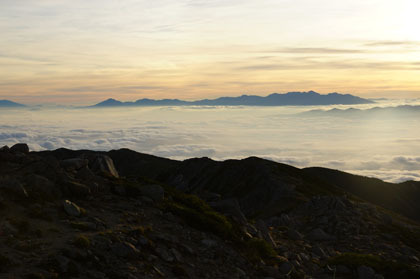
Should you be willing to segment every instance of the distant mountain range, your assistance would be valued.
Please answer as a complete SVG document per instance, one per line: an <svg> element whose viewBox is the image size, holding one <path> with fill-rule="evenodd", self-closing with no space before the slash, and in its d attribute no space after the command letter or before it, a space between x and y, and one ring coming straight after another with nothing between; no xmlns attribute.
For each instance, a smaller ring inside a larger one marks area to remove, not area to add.
<svg viewBox="0 0 420 279"><path fill-rule="evenodd" d="M109 107L132 106L302 106L325 105L340 105L367 104L374 103L374 101L347 94L331 93L323 95L313 91L307 92L291 92L283 94L274 93L264 97L252 95L244 95L237 97L222 97L215 99L206 99L194 101L187 101L176 99L163 99L159 100L149 99L142 99L132 102L123 102L113 99L108 99L91 107Z"/></svg>
<svg viewBox="0 0 420 279"><path fill-rule="evenodd" d="M355 109L357 108L339 109L335 108L328 110L321 110L317 109L304 112L300 113L300 115L305 116L335 116L339 117L356 116L364 117L369 116L388 116L396 117L394 116L403 117L411 117L420 115L420 106L416 105L399 105L401 106L389 107L375 107L368 109Z"/></svg>
<svg viewBox="0 0 420 279"><path fill-rule="evenodd" d="M24 107L25 105L14 102L7 100L0 100L0 107Z"/></svg>

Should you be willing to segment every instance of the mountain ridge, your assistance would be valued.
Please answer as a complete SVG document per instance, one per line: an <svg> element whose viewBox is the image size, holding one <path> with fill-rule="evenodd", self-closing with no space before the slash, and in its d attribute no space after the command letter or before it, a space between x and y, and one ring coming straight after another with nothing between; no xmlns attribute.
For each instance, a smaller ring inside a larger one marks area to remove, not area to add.
<svg viewBox="0 0 420 279"><path fill-rule="evenodd" d="M0 100L0 107L11 107L15 108L20 107L25 107L25 105L18 103L8 100Z"/></svg>
<svg viewBox="0 0 420 279"><path fill-rule="evenodd" d="M369 104L374 103L374 101L349 94L332 93L326 94L320 94L314 91L309 91L307 92L290 92L282 94L278 93L273 93L266 96L248 95L243 95L236 97L221 97L214 99L205 99L194 101L187 101L176 99L165 99L157 100L145 98L132 102L122 102L111 98L89 107L108 107L131 106L296 106L324 105L365 104Z"/></svg>

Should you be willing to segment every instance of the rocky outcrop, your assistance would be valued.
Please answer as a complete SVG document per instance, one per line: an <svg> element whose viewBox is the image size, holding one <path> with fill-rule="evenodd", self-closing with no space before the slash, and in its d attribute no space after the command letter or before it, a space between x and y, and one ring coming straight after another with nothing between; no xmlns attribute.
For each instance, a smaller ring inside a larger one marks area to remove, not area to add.
<svg viewBox="0 0 420 279"><path fill-rule="evenodd" d="M356 197L347 194L303 174L301 170L255 158L217 162L207 159L196 159L179 162L136 153L128 150L105 152L58 150L51 152L32 152L12 151L5 147L0 150L0 277L35 278L267 278L419 278L420 270L420 228L417 223ZM207 201L200 200L195 194Z"/></svg>

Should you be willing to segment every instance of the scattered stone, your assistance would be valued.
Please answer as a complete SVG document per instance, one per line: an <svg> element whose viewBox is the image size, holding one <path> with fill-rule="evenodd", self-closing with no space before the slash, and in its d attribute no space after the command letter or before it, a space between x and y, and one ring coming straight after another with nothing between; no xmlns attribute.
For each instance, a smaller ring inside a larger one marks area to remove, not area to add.
<svg viewBox="0 0 420 279"><path fill-rule="evenodd" d="M279 266L279 270L282 275L290 275L291 272L293 268L293 265L291 263L287 262L284 262Z"/></svg>
<svg viewBox="0 0 420 279"><path fill-rule="evenodd" d="M359 266L357 269L358 278L361 279L375 279L375 272L372 268L365 266Z"/></svg>
<svg viewBox="0 0 420 279"><path fill-rule="evenodd" d="M81 214L81 210L79 206L72 202L68 200L65 200L63 203L63 207L66 213L70 216L75 217L79 217Z"/></svg>

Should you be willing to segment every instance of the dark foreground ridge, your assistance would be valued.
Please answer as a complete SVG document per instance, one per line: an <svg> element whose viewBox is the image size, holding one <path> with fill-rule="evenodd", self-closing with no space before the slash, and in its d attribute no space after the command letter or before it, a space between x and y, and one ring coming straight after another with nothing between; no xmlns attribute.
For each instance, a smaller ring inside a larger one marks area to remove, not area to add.
<svg viewBox="0 0 420 279"><path fill-rule="evenodd" d="M54 151L30 152L27 145L19 144L9 148L0 148L0 278L11 278L310 278L420 278L420 271L419 182L393 184L332 170L317 168L301 169L253 157L242 160L215 161L205 158L176 161L139 153L126 149L101 152L60 149Z"/></svg>
<svg viewBox="0 0 420 279"><path fill-rule="evenodd" d="M374 103L374 101L368 99L364 99L353 95L347 94L332 93L323 95L313 91L308 92L290 92L284 94L274 93L264 97L252 95L244 95L237 97L222 97L215 99L207 99L195 101L187 101L176 99L164 99L160 100L148 99L141 99L134 102L123 102L113 99L108 99L91 107L119 107L123 106L127 107L140 106L304 106L327 105L344 105L365 104Z"/></svg>

